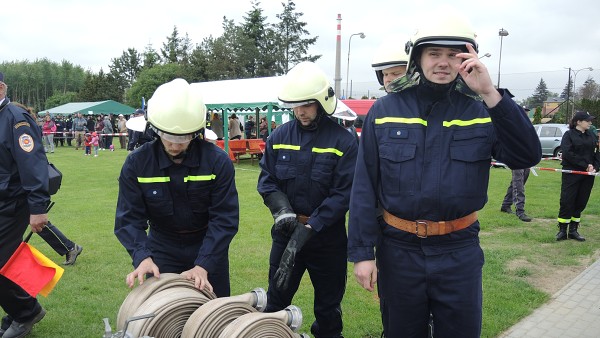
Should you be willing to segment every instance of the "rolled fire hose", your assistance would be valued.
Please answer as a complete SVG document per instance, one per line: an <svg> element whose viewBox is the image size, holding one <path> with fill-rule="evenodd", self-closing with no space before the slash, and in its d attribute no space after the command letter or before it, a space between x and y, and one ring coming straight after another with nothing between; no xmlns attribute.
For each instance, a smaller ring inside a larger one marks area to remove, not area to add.
<svg viewBox="0 0 600 338"><path fill-rule="evenodd" d="M133 316L138 316L149 313L154 313L155 317L148 319L140 320L130 323L130 329L126 330L134 337L147 336L165 338L180 338L184 326L190 315L198 308L209 301L210 299L200 292L184 287L176 287L161 291L149 297L137 310Z"/></svg>
<svg viewBox="0 0 600 338"><path fill-rule="evenodd" d="M127 319L136 316L152 313L157 314L153 319L140 321L131 327L146 326L146 323L150 324L161 321L164 317L157 315L165 312L160 306L156 308L151 304L168 302L172 302L185 307L187 303L193 303L195 307L190 311L184 319L179 332L179 334L188 316L195 311L201 305L217 297L213 292L206 290L199 290L194 286L194 282L186 279L179 274L169 273L163 273L159 278L153 277L149 278L141 285L132 290L121 305L117 318L117 328L122 329ZM191 291L182 295L183 291L168 295L162 294L157 297L155 295L171 289L176 290L186 290ZM168 298L175 297L175 299L168 299L162 300L162 297ZM189 300L184 298L182 299L176 297L191 297ZM143 336L139 333L133 337ZM158 335L157 337L168 337L166 336ZM145 309L140 310L143 304Z"/></svg>
<svg viewBox="0 0 600 338"><path fill-rule="evenodd" d="M293 338L308 337L307 335L295 333L302 324L302 314L300 309L294 305L290 305L283 310L272 313L264 313L256 312L243 315L238 318L229 324L217 338L229 338L233 337L240 338Z"/></svg>
<svg viewBox="0 0 600 338"><path fill-rule="evenodd" d="M245 314L264 311L267 303L267 298L265 290L261 288L257 288L245 294L235 296L218 298L210 301L199 308L189 317L183 329L181 338L217 338L226 327L234 320Z"/></svg>

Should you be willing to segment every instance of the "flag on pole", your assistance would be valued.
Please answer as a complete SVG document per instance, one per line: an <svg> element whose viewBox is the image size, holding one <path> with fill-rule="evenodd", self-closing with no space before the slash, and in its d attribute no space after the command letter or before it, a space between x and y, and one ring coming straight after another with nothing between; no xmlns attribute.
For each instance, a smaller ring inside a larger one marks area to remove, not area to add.
<svg viewBox="0 0 600 338"><path fill-rule="evenodd" d="M64 273L64 269L53 262L32 246L23 241L4 266L0 270L0 274L9 279L21 287L29 294L33 297L36 297L38 293L46 297L53 289Z"/></svg>

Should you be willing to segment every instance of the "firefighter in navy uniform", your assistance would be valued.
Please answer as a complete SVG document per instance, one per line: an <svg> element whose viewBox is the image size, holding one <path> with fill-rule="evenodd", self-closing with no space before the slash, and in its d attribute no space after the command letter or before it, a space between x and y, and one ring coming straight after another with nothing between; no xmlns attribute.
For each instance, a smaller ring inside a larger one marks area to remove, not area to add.
<svg viewBox="0 0 600 338"><path fill-rule="evenodd" d="M308 270L314 289L314 308L315 320L310 330L315 337L341 337L342 331L341 303L345 290L347 263L347 241L345 222L357 151L357 142L345 129L327 116L335 112L337 100L325 74L313 62L302 62L289 71L285 78L279 97L286 107L293 108L295 119L278 127L267 140L265 152L260 164L262 170L258 182L258 190L273 215L274 223L271 231L272 243L270 262L267 312L280 311L290 304L298 288L303 274Z"/></svg>
<svg viewBox="0 0 600 338"><path fill-rule="evenodd" d="M22 241L28 224L33 232L40 232L45 226L48 220L46 211L49 201L47 159L43 148L41 131L28 112L12 104L6 96L7 86L4 82L4 76L0 72L0 268L5 265ZM0 274L0 305L8 316L13 319L9 327L3 325L0 334L4 338L22 337L30 332L34 324L40 321L46 313L38 301L19 286Z"/></svg>
<svg viewBox="0 0 600 338"><path fill-rule="evenodd" d="M479 337L481 330L482 302L482 270L484 259L478 237L480 227L476 212L486 204L491 156L513 169L528 168L538 163L541 157L541 147L534 128L521 107L514 102L508 90L494 88L487 70L478 58L474 30L457 14L446 13L442 17L429 21L407 45L410 54L407 74L399 82L398 91L379 98L370 110L363 127L350 203L349 234L349 260L354 262L354 274L361 287L372 291L376 283L379 291L383 326L385 337L426 337L429 318L432 313L436 337Z"/></svg>
<svg viewBox="0 0 600 338"><path fill-rule="evenodd" d="M126 276L128 286L133 288L136 278L141 285L147 273L159 277L160 273L178 273L195 282L196 288L213 290L218 297L230 296L229 263L228 252L230 243L238 229L239 217L239 206L233 165L227 154L215 145L200 138L205 125L206 109L200 93L183 79L176 79L157 88L148 104L148 118L149 126L159 138L146 143L128 156L121 170L114 233L132 257L135 270Z"/></svg>

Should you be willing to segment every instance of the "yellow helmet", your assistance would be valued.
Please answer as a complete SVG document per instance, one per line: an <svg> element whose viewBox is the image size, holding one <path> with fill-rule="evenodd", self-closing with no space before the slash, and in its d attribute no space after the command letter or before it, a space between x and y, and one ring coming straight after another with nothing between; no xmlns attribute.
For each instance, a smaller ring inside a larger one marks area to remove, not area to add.
<svg viewBox="0 0 600 338"><path fill-rule="evenodd" d="M206 119L206 107L199 89L192 86L183 79L176 79L158 87L148 102L148 120L151 126L159 136L169 141L177 143L184 143L189 141L198 136L201 129L205 127Z"/></svg>
<svg viewBox="0 0 600 338"><path fill-rule="evenodd" d="M326 75L317 65L311 62L306 61L298 64L291 69L286 75L283 81L278 97L285 107L291 108L313 102L317 101L328 115L334 114L337 104L337 99Z"/></svg>
<svg viewBox="0 0 600 338"><path fill-rule="evenodd" d="M416 68L416 58L420 57L420 51L425 45L451 46L462 49L466 52L466 44L469 43L473 46L476 52L478 51L478 45L475 40L476 34L468 19L458 12L443 10L435 17L422 22L427 24L423 27L419 28L411 40L406 43L405 48L405 52L409 54L409 60L407 70L407 76L411 77L414 73Z"/></svg>
<svg viewBox="0 0 600 338"><path fill-rule="evenodd" d="M383 85L383 70L393 67L400 66L406 66L409 58L402 43L403 39L396 37L387 37L377 50L372 61L372 67L375 72L380 85Z"/></svg>

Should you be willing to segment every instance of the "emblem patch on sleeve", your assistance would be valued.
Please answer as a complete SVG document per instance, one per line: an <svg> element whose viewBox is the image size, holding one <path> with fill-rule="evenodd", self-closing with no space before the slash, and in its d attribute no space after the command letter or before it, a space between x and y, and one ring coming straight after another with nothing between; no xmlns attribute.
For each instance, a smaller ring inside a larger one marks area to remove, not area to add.
<svg viewBox="0 0 600 338"><path fill-rule="evenodd" d="M19 138L19 145L23 151L30 152L32 151L34 147L34 143L33 139L30 135L26 134L22 134Z"/></svg>

